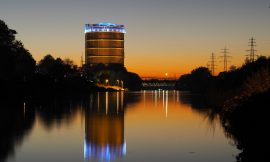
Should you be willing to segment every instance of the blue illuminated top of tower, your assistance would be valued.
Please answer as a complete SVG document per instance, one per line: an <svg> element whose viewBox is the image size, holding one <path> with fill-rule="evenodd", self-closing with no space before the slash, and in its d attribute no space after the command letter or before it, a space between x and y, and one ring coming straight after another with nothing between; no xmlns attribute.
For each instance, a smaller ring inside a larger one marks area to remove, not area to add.
<svg viewBox="0 0 270 162"><path fill-rule="evenodd" d="M119 26L116 24L106 22L102 22L102 23L97 24L100 26Z"/></svg>
<svg viewBox="0 0 270 162"><path fill-rule="evenodd" d="M85 27L85 33L94 32L115 32L126 33L124 26L124 25L115 24L106 22L101 22L103 23L93 24L86 24Z"/></svg>

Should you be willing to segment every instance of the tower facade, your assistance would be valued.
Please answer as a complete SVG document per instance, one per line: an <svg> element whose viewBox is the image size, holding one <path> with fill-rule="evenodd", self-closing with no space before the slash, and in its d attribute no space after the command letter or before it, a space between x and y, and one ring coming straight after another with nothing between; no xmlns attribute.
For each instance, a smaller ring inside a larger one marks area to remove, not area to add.
<svg viewBox="0 0 270 162"><path fill-rule="evenodd" d="M124 65L124 38L125 30L124 25L121 25L109 23L100 23L98 24L86 24L85 27L85 63L90 65L91 66L96 65L101 63L107 65L113 63L121 64Z"/></svg>

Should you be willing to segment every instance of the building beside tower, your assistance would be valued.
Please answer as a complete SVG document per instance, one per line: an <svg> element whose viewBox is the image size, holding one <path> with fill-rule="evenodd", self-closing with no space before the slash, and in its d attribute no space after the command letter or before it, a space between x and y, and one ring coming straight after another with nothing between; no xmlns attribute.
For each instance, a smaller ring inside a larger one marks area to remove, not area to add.
<svg viewBox="0 0 270 162"><path fill-rule="evenodd" d="M100 23L98 24L86 24L85 27L85 63L91 66L93 66L101 63L106 65L116 63L114 64L119 64L124 65L124 38L125 30L124 25L121 25L109 23Z"/></svg>

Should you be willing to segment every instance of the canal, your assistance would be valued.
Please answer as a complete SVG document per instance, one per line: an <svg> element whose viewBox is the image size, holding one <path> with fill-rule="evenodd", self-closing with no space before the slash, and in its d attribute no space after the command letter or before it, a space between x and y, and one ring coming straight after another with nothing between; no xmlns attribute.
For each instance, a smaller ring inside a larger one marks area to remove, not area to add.
<svg viewBox="0 0 270 162"><path fill-rule="evenodd" d="M199 98L187 92L157 90L153 91L128 92L102 92L90 94L84 97L70 98L55 98L32 104L25 102L18 104L15 108L11 106L5 106L9 111L2 112L1 125L2 130L1 137L1 150L0 161L15 162L24 162L63 161L67 162L94 161L150 161L161 162L165 161L206 162L231 162L235 161L235 157L240 151L236 149L233 141L228 136L221 125L218 115L212 115L212 113L203 103Z"/></svg>

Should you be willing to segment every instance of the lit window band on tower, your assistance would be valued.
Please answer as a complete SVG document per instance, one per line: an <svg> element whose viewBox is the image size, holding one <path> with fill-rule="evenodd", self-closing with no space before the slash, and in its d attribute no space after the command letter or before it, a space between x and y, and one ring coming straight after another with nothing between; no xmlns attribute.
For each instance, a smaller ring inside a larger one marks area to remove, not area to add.
<svg viewBox="0 0 270 162"><path fill-rule="evenodd" d="M85 27L85 58L86 64L90 65L91 66L96 65L101 63L107 65L113 63L124 65L124 38L125 30L124 25L121 25L109 23L100 23L98 24L86 24Z"/></svg>

